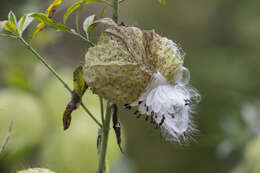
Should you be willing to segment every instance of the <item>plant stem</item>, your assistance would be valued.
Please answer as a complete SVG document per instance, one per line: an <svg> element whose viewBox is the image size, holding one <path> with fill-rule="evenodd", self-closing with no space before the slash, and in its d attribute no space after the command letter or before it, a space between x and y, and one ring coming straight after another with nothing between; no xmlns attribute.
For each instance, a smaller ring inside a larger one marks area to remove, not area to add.
<svg viewBox="0 0 260 173"><path fill-rule="evenodd" d="M75 31L76 32L72 32L72 34L78 36L83 40L88 42L91 46L95 46L95 44L87 38L82 35L79 33Z"/></svg>
<svg viewBox="0 0 260 173"><path fill-rule="evenodd" d="M106 163L106 159L107 147L109 136L110 123L111 119L111 110L112 108L109 102L108 101L107 106L105 118L102 129L101 147L100 152L98 164L98 168L97 173L103 173ZM119 3L119 0L113 0L113 4L112 5L113 9L112 13L113 15L112 19L117 23L118 23Z"/></svg>
<svg viewBox="0 0 260 173"><path fill-rule="evenodd" d="M2 153L6 146L9 140L11 133L12 132L13 122L11 122L9 126L8 134L7 135L3 141L0 148L0 155Z"/></svg>
<svg viewBox="0 0 260 173"><path fill-rule="evenodd" d="M27 48L29 50L37 57L37 59L41 61L50 71L64 86L72 95L72 90L68 85L56 71L55 69L51 67L39 53L28 43L21 37L17 37ZM102 125L94 116L82 102L80 104L83 109L87 112L92 119L96 122L98 126L102 127Z"/></svg>
<svg viewBox="0 0 260 173"><path fill-rule="evenodd" d="M102 134L101 147L100 154L99 158L98 167L97 173L103 173L105 166L105 162L107 150L108 141L109 137L110 124L111 118L111 110L112 108L109 102L108 101L107 106L105 119L102 129Z"/></svg>
<svg viewBox="0 0 260 173"><path fill-rule="evenodd" d="M100 95L99 97L100 103L101 115L102 123L103 125L105 120L103 119L105 119L104 116L104 112L103 99Z"/></svg>
<svg viewBox="0 0 260 173"><path fill-rule="evenodd" d="M112 13L113 17L112 18L117 24L118 22L119 8L119 0L113 0L113 4L111 5L113 5L113 9Z"/></svg>
<svg viewBox="0 0 260 173"><path fill-rule="evenodd" d="M76 30L79 34L80 30L79 23L79 18L83 8L83 5L81 6L80 7L78 10L75 18L76 22Z"/></svg>

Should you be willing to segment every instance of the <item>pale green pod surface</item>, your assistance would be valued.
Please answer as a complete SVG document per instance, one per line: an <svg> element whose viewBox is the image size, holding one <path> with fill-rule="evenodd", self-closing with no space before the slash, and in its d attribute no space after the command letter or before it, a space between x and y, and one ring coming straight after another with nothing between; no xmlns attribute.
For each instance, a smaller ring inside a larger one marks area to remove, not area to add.
<svg viewBox="0 0 260 173"><path fill-rule="evenodd" d="M151 61L155 63L157 69L170 83L174 83L176 79L176 76L177 72L183 64L183 56L185 55L182 55L180 50L174 42L164 37L162 37L155 33L151 31L150 30L149 37L149 54L148 58L152 60Z"/></svg>
<svg viewBox="0 0 260 173"><path fill-rule="evenodd" d="M135 32L136 34L137 29L133 27L119 27L115 29L108 29L101 35L99 40L96 46L89 49L86 55L85 74L85 80L93 92L107 99L113 103L122 104L131 103L138 99L138 98L145 89L149 83L151 79L152 74L148 68L142 63L145 53L144 49L140 49L143 45L143 38L140 43L135 39L136 37ZM134 45L136 48L135 50L133 46L130 45ZM138 34L142 35L142 33L138 32ZM128 38L132 38L131 40Z"/></svg>
<svg viewBox="0 0 260 173"><path fill-rule="evenodd" d="M182 59L177 56L173 47L173 42L165 38L161 37L152 31L143 31L135 27L130 27L118 26L116 27L112 27L104 31L100 37L97 45L89 49L85 56L86 60L85 65L85 80L87 84L93 92L107 99L113 103L120 104L128 104L136 101L149 85L152 80L153 73L159 72L172 83L174 83L176 73L183 63Z"/></svg>

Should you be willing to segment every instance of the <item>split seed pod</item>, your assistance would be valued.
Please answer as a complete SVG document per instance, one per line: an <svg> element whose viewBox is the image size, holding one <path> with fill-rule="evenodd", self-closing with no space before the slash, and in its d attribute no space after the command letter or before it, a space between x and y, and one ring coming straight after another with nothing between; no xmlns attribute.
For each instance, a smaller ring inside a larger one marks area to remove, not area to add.
<svg viewBox="0 0 260 173"><path fill-rule="evenodd" d="M181 66L182 66L183 60L178 51L171 48L171 44L175 44L167 39L159 36L159 35L152 31L143 31L135 27L116 26L105 30L102 34L96 46L89 49L86 55L85 74L85 78L86 82L93 92L103 97L116 104L128 104L137 100L147 87L151 81L154 73L159 72L172 83L174 83L176 79L176 73Z"/></svg>
<svg viewBox="0 0 260 173"><path fill-rule="evenodd" d="M94 93L99 95L105 98L114 104L126 104L132 106L139 106L138 111L142 114L150 115L154 123L161 127L163 133L166 137L166 139L179 141L180 137L185 138L186 134L194 130L190 116L191 110L191 104L186 104L192 100L198 104L200 97L197 91L187 86L189 79L189 71L183 65L184 59L184 55L174 42L157 34L153 31L144 31L136 27L129 27L112 25L102 33L96 46L90 48L86 54L84 74L86 83Z"/></svg>

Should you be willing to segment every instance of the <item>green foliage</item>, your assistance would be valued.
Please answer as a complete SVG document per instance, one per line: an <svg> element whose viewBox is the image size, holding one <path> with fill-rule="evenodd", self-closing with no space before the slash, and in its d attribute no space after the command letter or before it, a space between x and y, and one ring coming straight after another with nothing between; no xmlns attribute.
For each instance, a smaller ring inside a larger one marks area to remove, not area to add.
<svg viewBox="0 0 260 173"><path fill-rule="evenodd" d="M70 33L72 33L71 29L68 27L62 24L54 22L53 20L49 18L45 15L41 13L33 13L31 16L37 20L38 20L43 23L56 29L59 30Z"/></svg>
<svg viewBox="0 0 260 173"><path fill-rule="evenodd" d="M11 21L7 21L5 24L4 29L5 30L15 35L18 35L17 29L16 25L12 22Z"/></svg>
<svg viewBox="0 0 260 173"><path fill-rule="evenodd" d="M102 19L101 21L95 21L96 15L92 15L90 16L89 16L84 20L83 25L83 30L84 30L86 34L88 39L90 39L90 37L95 28L97 27L99 23L102 23ZM106 10L108 6L107 4L106 6L104 6L100 14L100 18L102 18L103 17ZM106 19L103 19L104 23L103 21L104 24Z"/></svg>
<svg viewBox="0 0 260 173"><path fill-rule="evenodd" d="M53 17L55 12L56 12L56 10L60 4L61 4L63 0L54 0L52 4L50 4L50 5L46 11L44 15L48 18L52 18ZM44 22L40 22L42 23L38 24L34 32L33 31L32 39L41 31L45 28L46 24Z"/></svg>
<svg viewBox="0 0 260 173"><path fill-rule="evenodd" d="M87 17L83 23L83 28L87 36L87 38L90 38L90 36L92 32L97 25L93 25L95 20L96 15L92 15L88 17Z"/></svg>
<svg viewBox="0 0 260 173"><path fill-rule="evenodd" d="M106 3L106 1L104 0L83 0L79 1L75 3L69 7L64 15L63 20L63 21L65 24L68 18L71 14L73 12L78 8L84 5L94 2L102 2Z"/></svg>
<svg viewBox="0 0 260 173"><path fill-rule="evenodd" d="M86 90L86 84L84 78L83 72L83 68L84 67L80 66L76 68L73 73L73 82L74 90L78 95L78 96L82 97L83 95Z"/></svg>
<svg viewBox="0 0 260 173"><path fill-rule="evenodd" d="M17 26L17 20L15 15L11 10L8 15L8 20Z"/></svg>
<svg viewBox="0 0 260 173"><path fill-rule="evenodd" d="M74 70L73 77L73 83L74 89L72 93L71 99L70 101L67 105L63 115L63 122L64 130L68 129L70 125L72 117L71 119L71 116L72 112L77 109L81 101L81 98L84 94L87 88L87 86L84 79L83 71L83 67L81 65Z"/></svg>
<svg viewBox="0 0 260 173"><path fill-rule="evenodd" d="M112 26L117 26L117 24L110 18L101 18L103 19L96 20L92 25L97 23L101 23Z"/></svg>
<svg viewBox="0 0 260 173"><path fill-rule="evenodd" d="M33 19L30 15L32 14L26 14L20 19L18 23L15 15L11 10L8 15L8 21L1 21L0 23L0 27L1 31L3 29L13 34L14 35L6 34L0 34L0 37L15 37L12 35L19 36L17 35L22 36L23 33L33 20Z"/></svg>
<svg viewBox="0 0 260 173"><path fill-rule="evenodd" d="M3 33L0 33L0 37L14 38L16 38L12 35Z"/></svg>
<svg viewBox="0 0 260 173"><path fill-rule="evenodd" d="M22 36L23 33L26 29L31 23L33 21L33 17L32 19L31 14L26 14L19 20L18 25L18 31L20 36Z"/></svg>

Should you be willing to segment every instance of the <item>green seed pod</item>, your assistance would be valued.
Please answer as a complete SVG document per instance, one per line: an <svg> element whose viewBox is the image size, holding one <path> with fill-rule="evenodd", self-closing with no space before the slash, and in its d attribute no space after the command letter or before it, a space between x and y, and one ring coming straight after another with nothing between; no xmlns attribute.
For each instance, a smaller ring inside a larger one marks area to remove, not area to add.
<svg viewBox="0 0 260 173"><path fill-rule="evenodd" d="M160 72L170 83L174 83L176 79L176 73L183 63L182 55L180 54L176 44L166 38L160 36L152 31L143 31L135 27L113 26L107 29L102 33L96 46L90 48L86 54L85 59L85 80L87 84L95 94L97 94L116 104L128 104L136 101L149 85L153 79L153 74Z"/></svg>

